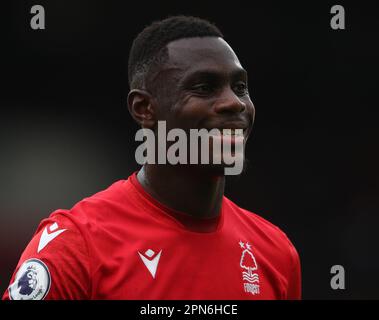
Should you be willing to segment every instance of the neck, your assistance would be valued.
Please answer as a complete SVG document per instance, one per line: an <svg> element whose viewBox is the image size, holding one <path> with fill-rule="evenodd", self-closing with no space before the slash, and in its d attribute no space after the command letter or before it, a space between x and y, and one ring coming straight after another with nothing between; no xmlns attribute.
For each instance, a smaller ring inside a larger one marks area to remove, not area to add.
<svg viewBox="0 0 379 320"><path fill-rule="evenodd" d="M225 178L223 175L215 175L207 174L203 171L181 166L175 166L155 165L145 164L137 174L137 178L145 190L147 192L158 201L173 209L198 218L209 218L219 216L224 192Z"/></svg>

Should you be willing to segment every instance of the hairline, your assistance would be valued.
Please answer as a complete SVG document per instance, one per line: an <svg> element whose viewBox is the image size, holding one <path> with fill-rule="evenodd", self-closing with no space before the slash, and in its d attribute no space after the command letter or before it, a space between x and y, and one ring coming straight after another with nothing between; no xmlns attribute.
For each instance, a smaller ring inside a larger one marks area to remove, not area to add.
<svg viewBox="0 0 379 320"><path fill-rule="evenodd" d="M204 36L198 36L180 37L176 39L172 40L167 43L150 59L136 68L134 75L130 85L130 89L140 89L147 90L147 83L149 83L149 79L152 75L150 74L154 71L155 74L159 73L166 63L169 62L170 57L169 52L169 45L175 42L183 40L197 39L212 38L220 39L227 43L223 37L218 35L208 35ZM138 71L138 67L142 69L142 73ZM135 84L139 82L142 84ZM154 70L155 67L158 70ZM156 64L154 67L154 62ZM143 69L148 69L144 71Z"/></svg>

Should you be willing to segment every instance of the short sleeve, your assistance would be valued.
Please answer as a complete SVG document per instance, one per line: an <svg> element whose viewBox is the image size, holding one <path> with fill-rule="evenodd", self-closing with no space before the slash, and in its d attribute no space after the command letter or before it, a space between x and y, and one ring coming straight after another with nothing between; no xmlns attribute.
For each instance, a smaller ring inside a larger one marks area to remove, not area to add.
<svg viewBox="0 0 379 320"><path fill-rule="evenodd" d="M290 300L300 300L302 296L301 281L301 270L300 259L298 253L293 245L291 244L290 248L292 261L292 266L289 277L288 282L287 299Z"/></svg>
<svg viewBox="0 0 379 320"><path fill-rule="evenodd" d="M22 254L14 273L11 279L10 284L3 296L3 300L40 300L45 299L49 300L64 299L72 300L83 299L89 299L91 294L90 277L90 265L87 247L84 239L79 230L71 220L64 215L54 214L48 219L42 221L32 239Z"/></svg>

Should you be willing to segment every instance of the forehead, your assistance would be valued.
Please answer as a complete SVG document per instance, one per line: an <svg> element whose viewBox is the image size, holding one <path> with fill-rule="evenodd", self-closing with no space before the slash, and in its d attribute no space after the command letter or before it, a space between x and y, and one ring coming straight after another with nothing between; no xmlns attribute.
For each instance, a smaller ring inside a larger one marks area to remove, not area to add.
<svg viewBox="0 0 379 320"><path fill-rule="evenodd" d="M205 69L219 70L221 72L233 72L240 69L243 69L236 55L233 50L226 41L221 38L215 37L197 37L195 38L186 38L173 41L167 45L169 57L169 65L178 69L186 74Z"/></svg>

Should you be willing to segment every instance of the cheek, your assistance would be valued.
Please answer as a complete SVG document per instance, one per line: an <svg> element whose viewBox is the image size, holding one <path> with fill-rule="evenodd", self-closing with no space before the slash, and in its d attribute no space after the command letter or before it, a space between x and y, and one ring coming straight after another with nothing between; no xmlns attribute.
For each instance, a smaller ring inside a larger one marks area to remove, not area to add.
<svg viewBox="0 0 379 320"><path fill-rule="evenodd" d="M183 124L187 122L194 116L194 112L196 108L196 104L190 97L184 96L185 97L181 97L174 102L170 111L169 116L170 121L174 122L179 125L179 124Z"/></svg>
<svg viewBox="0 0 379 320"><path fill-rule="evenodd" d="M172 111L174 104L174 100L172 96L168 96L161 94L156 99L156 108L155 106L157 120L162 121L166 121L168 122L172 113Z"/></svg>
<svg viewBox="0 0 379 320"><path fill-rule="evenodd" d="M254 122L255 118L255 108L253 104L251 108L252 119Z"/></svg>
<svg viewBox="0 0 379 320"><path fill-rule="evenodd" d="M255 107L251 100L250 101L250 97L246 102L245 100L246 105L246 109L247 111L251 116L252 121L254 121L255 115Z"/></svg>

